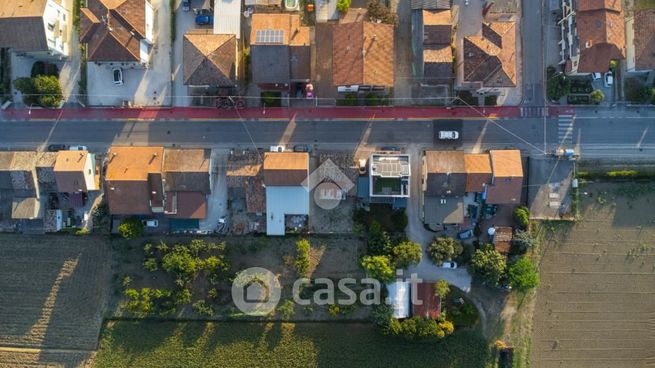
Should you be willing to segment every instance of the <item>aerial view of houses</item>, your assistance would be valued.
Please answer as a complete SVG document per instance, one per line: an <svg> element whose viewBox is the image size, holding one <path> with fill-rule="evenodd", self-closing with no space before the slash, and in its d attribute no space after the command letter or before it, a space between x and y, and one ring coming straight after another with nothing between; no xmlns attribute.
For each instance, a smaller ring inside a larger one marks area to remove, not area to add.
<svg viewBox="0 0 655 368"><path fill-rule="evenodd" d="M653 364L652 317L655 313L655 42L655 3L651 0L237 0L1 0L0 5L0 367L498 367L647 367Z"/></svg>

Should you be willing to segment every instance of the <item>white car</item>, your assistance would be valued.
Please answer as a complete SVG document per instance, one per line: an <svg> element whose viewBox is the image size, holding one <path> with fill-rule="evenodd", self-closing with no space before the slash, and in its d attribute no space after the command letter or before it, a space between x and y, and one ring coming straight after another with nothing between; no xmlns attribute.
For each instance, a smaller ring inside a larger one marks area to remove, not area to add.
<svg viewBox="0 0 655 368"><path fill-rule="evenodd" d="M79 145L74 145L69 147L69 150L74 151L88 151L88 150L87 146Z"/></svg>
<svg viewBox="0 0 655 368"><path fill-rule="evenodd" d="M144 227L154 228L158 227L158 220L156 219L145 219L140 222L142 223Z"/></svg>
<svg viewBox="0 0 655 368"><path fill-rule="evenodd" d="M602 78L602 74L600 73L592 73L592 78L594 81L599 80Z"/></svg>
<svg viewBox="0 0 655 368"><path fill-rule="evenodd" d="M454 269L458 268L458 266L456 262L452 261L444 261L441 267L444 268L450 269Z"/></svg>
<svg viewBox="0 0 655 368"><path fill-rule="evenodd" d="M604 85L605 87L609 87L613 85L613 75L611 71L610 71L606 73L605 72L604 81Z"/></svg>
<svg viewBox="0 0 655 368"><path fill-rule="evenodd" d="M459 137L459 133L456 131L439 131L439 139L446 140L457 140Z"/></svg>
<svg viewBox="0 0 655 368"><path fill-rule="evenodd" d="M120 68L113 68L112 71L113 79L113 83L116 85L123 85L123 76L122 69Z"/></svg>

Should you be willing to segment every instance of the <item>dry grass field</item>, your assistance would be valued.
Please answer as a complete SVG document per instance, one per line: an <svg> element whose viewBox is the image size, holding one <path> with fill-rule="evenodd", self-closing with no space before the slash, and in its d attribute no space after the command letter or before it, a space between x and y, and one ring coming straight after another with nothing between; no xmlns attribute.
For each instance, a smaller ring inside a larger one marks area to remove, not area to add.
<svg viewBox="0 0 655 368"><path fill-rule="evenodd" d="M655 367L655 184L590 184L581 188L581 220L574 224L553 223L544 225L547 230L541 267L541 283L537 295L532 343L532 366L540 368L563 367L589 368L594 367L630 368Z"/></svg>
<svg viewBox="0 0 655 368"><path fill-rule="evenodd" d="M83 363L91 351L97 348L104 308L110 286L111 249L105 239L93 237L1 235L0 240L0 329L0 366L77 366Z"/></svg>

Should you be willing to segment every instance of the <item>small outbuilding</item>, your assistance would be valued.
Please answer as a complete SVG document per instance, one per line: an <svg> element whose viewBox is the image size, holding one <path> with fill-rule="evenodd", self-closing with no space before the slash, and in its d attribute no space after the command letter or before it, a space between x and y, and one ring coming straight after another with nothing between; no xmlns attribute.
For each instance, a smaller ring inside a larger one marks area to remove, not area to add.
<svg viewBox="0 0 655 368"><path fill-rule="evenodd" d="M396 281L391 283L387 284L388 298L388 303L392 306L393 310L392 317L398 319L402 319L410 317L410 286L409 281Z"/></svg>

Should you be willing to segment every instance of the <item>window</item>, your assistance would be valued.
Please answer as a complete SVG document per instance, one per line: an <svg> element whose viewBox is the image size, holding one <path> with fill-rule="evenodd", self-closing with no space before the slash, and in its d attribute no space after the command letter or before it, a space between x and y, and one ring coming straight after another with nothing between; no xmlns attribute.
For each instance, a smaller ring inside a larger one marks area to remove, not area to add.
<svg viewBox="0 0 655 368"><path fill-rule="evenodd" d="M53 31L54 29L54 24L50 23L49 22L47 26L49 31Z"/></svg>

